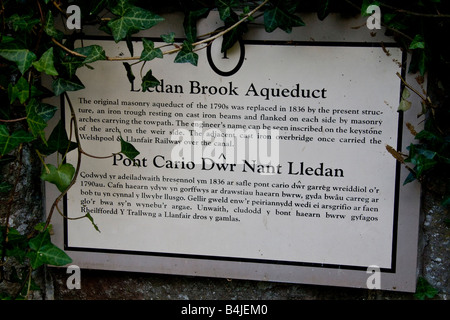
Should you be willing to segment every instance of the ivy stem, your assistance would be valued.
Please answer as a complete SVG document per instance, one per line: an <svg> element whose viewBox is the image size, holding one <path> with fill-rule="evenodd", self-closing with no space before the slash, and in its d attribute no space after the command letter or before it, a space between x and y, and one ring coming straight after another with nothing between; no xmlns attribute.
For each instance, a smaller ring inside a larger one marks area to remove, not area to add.
<svg viewBox="0 0 450 320"><path fill-rule="evenodd" d="M73 123L75 139L78 147L77 158L77 163L73 179L65 190L56 198L51 207L45 225L45 230L49 226L51 219L55 209L56 209L58 204L61 200L66 195L68 191L75 183L81 167L81 163L82 153L81 145L76 117L74 109L69 97L68 96L67 92L63 92L64 96L67 99L71 114L71 122Z"/></svg>
<svg viewBox="0 0 450 320"><path fill-rule="evenodd" d="M83 58L84 58L88 57L84 55L74 51L68 48L59 42L54 38L52 38L52 42L54 43L65 51L71 54L72 55Z"/></svg>
<svg viewBox="0 0 450 320"><path fill-rule="evenodd" d="M46 172L49 173L50 173L50 171L47 166L42 155L37 148L36 150L35 148L35 151L37 154L41 162L45 168Z"/></svg>
<svg viewBox="0 0 450 320"><path fill-rule="evenodd" d="M398 161L405 166L406 169L414 175L414 177L418 178L419 182L420 181L422 180L417 177L417 174L412 168L407 165L404 159L401 154L397 151L391 146L390 145L386 145L386 150Z"/></svg>
<svg viewBox="0 0 450 320"><path fill-rule="evenodd" d="M81 153L89 157L97 159L107 159L119 154L121 152L112 153L111 155L103 156L96 156L88 153L81 149Z"/></svg>
<svg viewBox="0 0 450 320"><path fill-rule="evenodd" d="M10 123L13 122L17 122L22 121L27 119L27 117L24 117L15 119L8 120L4 119L0 119L0 122Z"/></svg>
<svg viewBox="0 0 450 320"><path fill-rule="evenodd" d="M434 107L429 97L425 97L421 94L414 88L405 81L401 75L397 72L396 75L401 79L402 83L415 93L421 98L421 100L425 102L429 107L434 108Z"/></svg>
<svg viewBox="0 0 450 320"><path fill-rule="evenodd" d="M46 229L49 225L55 209L64 217L73 220L85 217L87 215L77 218L69 218L62 213L58 207L58 205L61 200L75 183L80 171L81 165L81 159L83 154L92 158L99 159L106 159L112 157L120 152L116 153L106 156L98 156L92 155L86 152L82 149L75 112L72 104L67 92L64 92L65 99L67 99L69 107L71 114L71 131L73 124L73 129L76 141L78 154L77 159L77 163L73 179L65 190L56 198L51 207L47 218L45 227Z"/></svg>

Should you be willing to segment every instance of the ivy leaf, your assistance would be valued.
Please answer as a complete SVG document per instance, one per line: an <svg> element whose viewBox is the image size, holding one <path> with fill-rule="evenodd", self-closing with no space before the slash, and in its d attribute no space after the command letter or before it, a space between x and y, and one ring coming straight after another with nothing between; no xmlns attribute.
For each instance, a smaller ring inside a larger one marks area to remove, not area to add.
<svg viewBox="0 0 450 320"><path fill-rule="evenodd" d="M11 82L8 86L8 96L10 97L10 101L11 105L17 98L21 104L23 104L31 97L35 97L45 94L33 85L32 85L30 89L28 82L22 77L21 77L14 86Z"/></svg>
<svg viewBox="0 0 450 320"><path fill-rule="evenodd" d="M48 182L55 184L60 192L64 192L70 184L73 178L75 172L75 168L69 163L63 163L57 169L54 165L50 164L45 165L45 167L41 175L41 179Z"/></svg>
<svg viewBox="0 0 450 320"><path fill-rule="evenodd" d="M416 293L413 295L420 300L424 300L426 298L433 298L437 295L439 291L430 285L428 281L424 278L423 277L419 277L417 282Z"/></svg>
<svg viewBox="0 0 450 320"><path fill-rule="evenodd" d="M75 76L71 79L73 80L68 80L63 78L59 78L53 81L52 85L54 93L57 96L64 92L69 91L75 91L80 90L85 88L84 86L79 79Z"/></svg>
<svg viewBox="0 0 450 320"><path fill-rule="evenodd" d="M38 113L39 103L35 100L37 99L33 99L26 105L27 121L28 125L31 131L35 137L41 137L41 138L46 144L44 128L45 129L47 125L47 124L45 120Z"/></svg>
<svg viewBox="0 0 450 320"><path fill-rule="evenodd" d="M41 233L40 233L35 237L29 240L28 244L31 250L27 255L30 259L30 264L33 269L37 268L44 264L59 266L63 266L72 262L72 260L64 251L60 249L52 243L51 244L50 235L48 229Z"/></svg>
<svg viewBox="0 0 450 320"><path fill-rule="evenodd" d="M60 154L64 155L77 147L77 144L69 140L67 134L64 124L62 120L60 120L53 130L49 137L47 141L47 145L41 146L39 148L40 152L46 155L49 155L55 152L59 152Z"/></svg>
<svg viewBox="0 0 450 320"><path fill-rule="evenodd" d="M10 61L15 62L20 72L23 74L30 68L32 64L36 59L37 58L35 54L27 49L9 48L2 48L4 49L0 49L0 56Z"/></svg>
<svg viewBox="0 0 450 320"><path fill-rule="evenodd" d="M318 19L322 21L329 15L330 11L330 1L332 0L320 0L319 2L319 6L317 12Z"/></svg>
<svg viewBox="0 0 450 320"><path fill-rule="evenodd" d="M450 206L450 196L446 196L446 198L442 201L441 205L444 207L446 207ZM450 228L450 219L446 219L445 222L448 228L449 226Z"/></svg>
<svg viewBox="0 0 450 320"><path fill-rule="evenodd" d="M10 100L11 105L17 98L21 104L25 103L28 99L30 94L30 90L28 82L22 77L21 76L15 85L9 84L8 89L8 93Z"/></svg>
<svg viewBox="0 0 450 320"><path fill-rule="evenodd" d="M411 182L416 180L416 174L413 172L409 172L409 173L406 179L404 180L403 185L405 185L409 183L411 183Z"/></svg>
<svg viewBox="0 0 450 320"><path fill-rule="evenodd" d="M403 90L401 100L398 109L398 111L406 111L411 108L412 103L411 102L406 100L407 99L410 97L410 93L408 89L405 87Z"/></svg>
<svg viewBox="0 0 450 320"><path fill-rule="evenodd" d="M135 33L140 30L148 29L160 22L164 20L162 17L149 11L130 4L125 0L119 0L116 7L112 8L112 12L119 17L108 22L108 26L111 30L114 40L118 42L130 34Z"/></svg>
<svg viewBox="0 0 450 320"><path fill-rule="evenodd" d="M402 99L406 99L410 97L410 93L408 89L407 90L406 86L402 92Z"/></svg>
<svg viewBox="0 0 450 320"><path fill-rule="evenodd" d="M422 76L425 75L426 72L427 56L425 52L425 50L421 50L420 53L419 57L418 66L419 71Z"/></svg>
<svg viewBox="0 0 450 320"><path fill-rule="evenodd" d="M41 57L38 61L33 62L33 66L35 67L37 71L46 73L48 75L58 76L58 73L54 66L54 62L53 57L54 57L53 52L53 47L52 47L45 51Z"/></svg>
<svg viewBox="0 0 450 320"><path fill-rule="evenodd" d="M161 39L166 43L173 44L175 40L175 33L173 32L171 32L167 34L161 34Z"/></svg>
<svg viewBox="0 0 450 320"><path fill-rule="evenodd" d="M121 153L122 153L127 157L131 159L133 159L141 153L132 145L133 144L127 142L121 137L120 136L121 148Z"/></svg>
<svg viewBox="0 0 450 320"><path fill-rule="evenodd" d="M5 125L0 125L0 155L3 156L7 154L11 151L17 147L22 143L30 142L35 139L32 134L23 130L14 131L11 135L9 131Z"/></svg>
<svg viewBox="0 0 450 320"><path fill-rule="evenodd" d="M220 18L223 22L224 21L230 17L233 12L233 8L238 6L240 5L239 1L235 0L215 0L215 2L216 6L219 11Z"/></svg>
<svg viewBox="0 0 450 320"><path fill-rule="evenodd" d="M49 9L43 28L44 32L49 36L54 38L58 40L60 40L63 38L64 34L60 31L55 28L53 15L51 11Z"/></svg>
<svg viewBox="0 0 450 320"><path fill-rule="evenodd" d="M441 137L432 132L428 130L425 129L421 131L415 136L415 139L420 140L427 140L438 143L439 144L444 144L445 142Z"/></svg>
<svg viewBox="0 0 450 320"><path fill-rule="evenodd" d="M207 16L209 12L209 8L203 8L198 10L192 11L188 11L185 15L183 23L183 25L186 37L188 42L192 43L196 41L197 35L197 21L201 18L203 18Z"/></svg>
<svg viewBox="0 0 450 320"><path fill-rule="evenodd" d="M0 45L5 46L3 45L8 45L13 44L15 40L14 37L6 35L2 35L2 36L1 40Z"/></svg>
<svg viewBox="0 0 450 320"><path fill-rule="evenodd" d="M6 257L13 257L17 259L23 264L25 258L28 245L28 241L27 237L19 233L19 231L13 228L9 227L7 232L7 236L8 240L5 244ZM2 226L0 228L0 235L2 235L2 239L4 239L2 234L6 234L6 227ZM1 246L0 251L1 253Z"/></svg>
<svg viewBox="0 0 450 320"><path fill-rule="evenodd" d="M398 108L398 111L405 111L411 108L412 103L409 101L405 100L401 100Z"/></svg>
<svg viewBox="0 0 450 320"><path fill-rule="evenodd" d="M141 60L148 61L152 60L155 58L163 58L163 54L161 50L162 49L156 48L155 50L154 46L154 42L150 40L144 38L142 39L143 45L143 50L140 57Z"/></svg>
<svg viewBox="0 0 450 320"><path fill-rule="evenodd" d="M127 77L130 83L133 84L133 83L135 79L135 77L132 70L131 65L127 62L123 62L123 64L125 68L127 73Z"/></svg>
<svg viewBox="0 0 450 320"><path fill-rule="evenodd" d="M40 102L38 102L38 104L36 107L36 112L45 122L49 121L53 117L56 112L58 108L58 107L48 104Z"/></svg>
<svg viewBox="0 0 450 320"><path fill-rule="evenodd" d="M249 6L245 6L242 11L241 16L240 14L240 19L242 19L246 18L248 22L252 22L254 21L254 17L252 16L247 16L249 15L251 11Z"/></svg>
<svg viewBox="0 0 450 320"><path fill-rule="evenodd" d="M242 36L248 30L247 25L248 24L242 23L228 32L223 36L223 39L221 48L221 52L223 53L234 46L234 45ZM225 21L225 27L227 28L233 25L240 20L236 13L232 12L230 16Z"/></svg>
<svg viewBox="0 0 450 320"><path fill-rule="evenodd" d="M93 218L89 212L87 212L85 216L85 217L89 219L96 231L101 232L96 223L95 223Z"/></svg>
<svg viewBox="0 0 450 320"><path fill-rule="evenodd" d="M89 45L91 46L82 47L74 49L74 51L83 55L87 57L82 61L83 64L87 64L100 60L106 60L106 55L104 50L101 46L97 45Z"/></svg>
<svg viewBox="0 0 450 320"><path fill-rule="evenodd" d="M116 4L116 6L112 7L111 10L112 13L118 16L123 16L126 12L132 5L127 1L123 0L119 0Z"/></svg>
<svg viewBox="0 0 450 320"><path fill-rule="evenodd" d="M282 8L277 6L271 9L266 10L264 13L264 20L265 30L270 33L274 31L277 27L281 29L288 33L292 32L292 27L302 26L306 25L301 18L289 12Z"/></svg>
<svg viewBox="0 0 450 320"><path fill-rule="evenodd" d="M405 162L409 162L415 165L414 169L417 177L419 177L429 170L436 166L438 162L436 159L437 153L431 150L425 149L419 145L412 144L407 148L409 151L409 155Z"/></svg>
<svg viewBox="0 0 450 320"><path fill-rule="evenodd" d="M153 76L152 74L152 70L149 70L146 74L142 79L142 90L143 92L147 90L149 88L155 87L160 84L160 81Z"/></svg>
<svg viewBox="0 0 450 320"><path fill-rule="evenodd" d="M29 15L19 16L17 13L12 15L8 18L8 22L11 23L14 31L31 31L34 26L40 22L40 20Z"/></svg>
<svg viewBox="0 0 450 320"><path fill-rule="evenodd" d="M27 239L27 237L22 235L17 229L10 227L8 229L8 243L12 242L13 243L21 242ZM0 228L0 232L5 232L6 227L5 226L1 226Z"/></svg>
<svg viewBox="0 0 450 320"><path fill-rule="evenodd" d="M192 44L187 41L184 41L181 51L179 51L174 61L176 63L190 63L195 66L197 66L198 60L198 54L196 54L193 50Z"/></svg>
<svg viewBox="0 0 450 320"><path fill-rule="evenodd" d="M69 78L69 79L75 76L76 72L79 68L83 66L83 59L84 58L71 55L68 55L61 57L60 62L61 66L65 69L64 72L65 77Z"/></svg>
<svg viewBox="0 0 450 320"><path fill-rule="evenodd" d="M126 44L131 56L134 56L134 50L131 34L129 34L131 33L127 34L126 39L125 37Z"/></svg>
<svg viewBox="0 0 450 320"><path fill-rule="evenodd" d="M9 183L4 181L0 183L0 193L5 193L11 191L13 187L14 186Z"/></svg>
<svg viewBox="0 0 450 320"><path fill-rule="evenodd" d="M425 43L422 35L421 34L417 34L414 38L409 47L409 49L424 49L425 47Z"/></svg>

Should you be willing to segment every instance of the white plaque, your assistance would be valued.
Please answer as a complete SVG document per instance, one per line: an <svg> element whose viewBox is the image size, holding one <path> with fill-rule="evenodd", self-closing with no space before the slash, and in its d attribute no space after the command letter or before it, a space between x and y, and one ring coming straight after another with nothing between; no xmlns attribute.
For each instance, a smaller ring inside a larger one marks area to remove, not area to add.
<svg viewBox="0 0 450 320"><path fill-rule="evenodd" d="M397 111L401 93L401 65L406 58L401 49L393 44L367 43L280 41L242 41L225 55L220 53L216 44L207 50L200 50L198 66L174 63L172 56L131 67L136 78L131 84L121 62L95 62L93 70L82 68L76 73L87 89L69 93L77 118L82 148L87 153L98 157L113 156L100 159L83 155L79 177L65 199L66 215L72 219L90 213L101 232L96 231L88 219L65 220L62 237L65 250L79 258L80 267L171 273L364 287L370 274L365 271L374 266L382 273L382 289L413 290L414 279L396 281L399 268L399 219L403 186L402 167L386 150L386 144L400 150L405 143L403 114ZM110 57L128 53L126 44L101 39L84 39L83 45L100 44ZM133 161L120 154L120 137L134 145L140 153ZM143 93L140 79L149 69L161 83ZM76 150L67 156L67 162L77 164ZM69 130L70 116L66 105L65 122ZM135 52L141 52L140 42L135 42Z"/></svg>

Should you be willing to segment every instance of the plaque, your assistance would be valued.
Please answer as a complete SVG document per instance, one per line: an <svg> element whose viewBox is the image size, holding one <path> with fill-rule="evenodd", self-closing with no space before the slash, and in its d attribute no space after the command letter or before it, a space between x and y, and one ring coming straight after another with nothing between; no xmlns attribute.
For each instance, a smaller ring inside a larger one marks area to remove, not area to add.
<svg viewBox="0 0 450 320"><path fill-rule="evenodd" d="M75 115L83 153L78 178L64 200L65 213L69 219L61 222L58 237L68 253L80 267L334 285L365 287L375 271L379 276L379 289L414 291L415 279L415 250L417 243L418 185L403 186L406 172L387 150L387 145L400 150L412 139L405 130L406 114L398 111L401 92L407 55L394 43L377 42L315 41L272 39L268 40L249 38L240 41L225 54L220 52L220 43L198 51L198 66L175 63L170 55L143 65L130 63L135 79L127 78L123 62L100 61L76 73L87 89L68 93ZM83 40L83 45L100 44L109 56L120 56L128 53L127 45L91 35ZM133 160L119 153L121 140L131 143L140 152ZM144 90L139 75L145 75L150 68L160 84ZM63 117L68 132L71 125L69 103L65 100ZM74 150L67 155L67 162L77 164L78 154ZM90 213L99 231L86 219L71 220ZM401 247L410 247L406 264ZM133 43L135 52L142 51L140 40ZM158 38L148 36L158 46L163 45ZM407 233L402 227L405 220L409 220Z"/></svg>

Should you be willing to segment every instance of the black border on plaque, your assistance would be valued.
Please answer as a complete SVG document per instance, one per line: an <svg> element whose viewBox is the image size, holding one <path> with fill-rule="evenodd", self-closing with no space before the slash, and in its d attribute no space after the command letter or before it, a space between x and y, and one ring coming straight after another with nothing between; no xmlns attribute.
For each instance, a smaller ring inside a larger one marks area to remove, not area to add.
<svg viewBox="0 0 450 320"><path fill-rule="evenodd" d="M68 221L64 218L64 250L71 251L131 255L138 255L190 259L196 259L222 261L231 261L249 263L253 263L309 267L367 271L369 266L362 266L308 262L278 260L247 258L237 257L204 255L180 253L122 250L98 248L73 247L68 244ZM281 45L290 46L355 47L380 47L386 49L391 47L400 48L400 45L394 42L390 43L372 42L355 42L333 41L293 41L267 40L241 40L241 43L252 45ZM400 175L401 165L397 160L396 167L394 207L394 217L392 235L391 264L391 268L380 268L380 272L391 273L396 273L397 249L398 223L399 197L400 195ZM400 150L402 145L403 119L403 111L398 111L397 149ZM113 41L110 37L104 36L91 36L81 35L79 40L102 40ZM407 53L403 49L401 73L403 78L405 78ZM65 115L64 111L65 99L61 95L61 113L62 121L65 122ZM67 195L65 195L63 205L66 214L68 209L67 202ZM145 37L155 42L162 42L161 38L153 37ZM399 98L399 102L404 85L399 78L400 85ZM174 42L182 42L186 39L177 39ZM137 41L142 38L132 38L132 41Z"/></svg>

